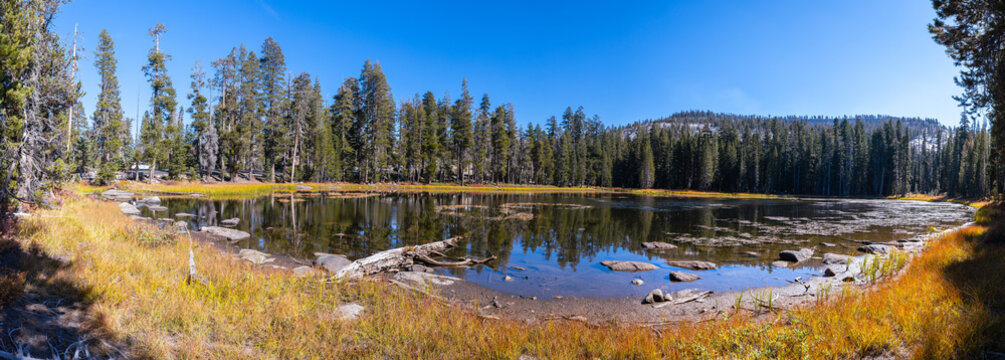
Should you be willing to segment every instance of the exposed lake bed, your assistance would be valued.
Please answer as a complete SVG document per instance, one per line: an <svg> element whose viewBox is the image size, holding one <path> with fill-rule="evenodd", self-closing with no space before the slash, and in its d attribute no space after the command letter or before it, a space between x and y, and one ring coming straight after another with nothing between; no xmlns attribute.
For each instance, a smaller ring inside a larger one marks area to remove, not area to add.
<svg viewBox="0 0 1005 360"><path fill-rule="evenodd" d="M342 193L281 193L246 200L216 200L167 197L160 205L168 209L155 212L141 206L142 214L157 219L179 213L195 215L183 218L191 228L220 225L223 220L240 218L234 229L250 233L249 239L233 242L233 246L297 258L312 259L315 253L342 254L354 260L391 248L427 243L461 235L460 245L444 254L454 258L496 256L496 260L469 268L435 268L436 273L460 278L498 294L523 299L587 298L596 300L633 298L641 299L656 288L667 294L692 289L719 293L747 289L791 285L794 279L806 279L823 274L822 254L857 255L865 243L912 244L933 229L952 227L964 223L973 213L968 207L959 204L888 200L827 199L701 199L642 196L614 193L566 194L430 193L416 192L387 193L346 196ZM656 266L655 270L628 272L611 270L603 261L639 262ZM814 254L806 261L778 263L781 251L814 248ZM714 269L697 270L670 265L677 260L704 260L716 265ZM671 271L699 276L692 281L671 281ZM644 247L642 243L662 243L670 246L656 249Z"/></svg>

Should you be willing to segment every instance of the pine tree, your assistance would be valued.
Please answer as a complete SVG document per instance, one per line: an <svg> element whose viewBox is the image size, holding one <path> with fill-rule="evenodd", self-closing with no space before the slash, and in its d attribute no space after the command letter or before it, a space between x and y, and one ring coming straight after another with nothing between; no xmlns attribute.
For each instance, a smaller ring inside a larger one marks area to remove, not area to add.
<svg viewBox="0 0 1005 360"><path fill-rule="evenodd" d="M175 129L171 126L176 107L175 92L170 79L167 73L166 62L171 57L161 52L159 44L160 36L168 30L162 24L158 24L149 30L149 35L154 38L155 45L148 54L148 63L142 68L151 86L151 108L147 116L144 116L144 123L141 132L141 138L143 149L143 158L150 163L150 178L153 179L158 161L162 162L170 157L172 148L165 140L169 138L165 133L170 130L173 134Z"/></svg>
<svg viewBox="0 0 1005 360"><path fill-rule="evenodd" d="M95 110L92 116L95 151L99 156L99 169L98 178L100 182L107 184L114 180L114 172L120 169L123 165L122 141L120 133L123 129L121 104L119 86L116 74L117 68L117 61L115 57L114 43L106 30L103 29L99 36L99 45L95 54L95 65L101 79L99 85L100 90Z"/></svg>
<svg viewBox="0 0 1005 360"><path fill-rule="evenodd" d="M423 95L421 102L424 115L421 136L421 159L425 182L428 183L434 179L439 170L439 166L442 140L441 137L443 132L440 126L440 109L436 102L435 96L432 92L428 92Z"/></svg>
<svg viewBox="0 0 1005 360"><path fill-rule="evenodd" d="M363 139L363 127L361 122L362 118L359 114L359 94L358 81L351 77L345 80L334 97L330 113L333 137L335 141L335 150L339 161L335 164L336 170L334 180L339 181L343 180L346 170L351 172L350 180L361 181L358 174L362 173L359 168L360 161L357 157L357 149L362 149Z"/></svg>
<svg viewBox="0 0 1005 360"><path fill-rule="evenodd" d="M191 93L187 96L191 102L189 113L192 118L191 126L195 134L195 140L194 144L196 161L198 168L198 175L203 177L212 175L217 161L219 140L215 127L212 123L208 111L208 100L202 93L202 89L206 87L205 73L203 72L201 63L197 61L194 67L191 77Z"/></svg>
<svg viewBox="0 0 1005 360"><path fill-rule="evenodd" d="M469 149L472 145L472 140L471 121L472 117L471 113L472 99L469 93L466 78L462 82L462 95L454 104L452 108L451 121L451 128L452 150L455 160L457 179L464 186L465 158Z"/></svg>
<svg viewBox="0 0 1005 360"><path fill-rule="evenodd" d="M379 62L372 64L368 59L364 65L359 81L362 119L365 139L363 150L364 178L366 182L376 182L383 181L389 178L389 168L392 158L394 127L395 106L390 88L382 71Z"/></svg>
<svg viewBox="0 0 1005 360"><path fill-rule="evenodd" d="M276 164L284 161L286 155L291 146L289 134L295 129L291 128L288 121L287 86L284 73L286 72L285 57L280 46L271 36L264 40L261 49L260 68L264 128L263 144L264 164L271 180L275 182Z"/></svg>

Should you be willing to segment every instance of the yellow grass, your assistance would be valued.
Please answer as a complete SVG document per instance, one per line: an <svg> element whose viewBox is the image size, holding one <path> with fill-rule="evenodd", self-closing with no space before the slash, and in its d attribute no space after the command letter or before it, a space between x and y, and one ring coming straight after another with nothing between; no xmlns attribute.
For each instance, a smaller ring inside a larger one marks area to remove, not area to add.
<svg viewBox="0 0 1005 360"><path fill-rule="evenodd" d="M855 358L878 354L938 359L973 357L983 348L1002 350L1005 285L1005 249L994 245L977 245L987 228L978 225L935 240L898 277L860 290L829 294L816 306L785 312L767 321L752 321L745 311L728 310L712 322L682 324L657 331L632 325L588 326L579 322L553 321L534 324L483 319L461 308L407 292L384 282L337 283L318 276L298 279L283 271L273 271L240 261L207 246L194 248L197 269L207 283L186 283L190 243L182 236L171 236L147 225L136 224L119 213L116 205L85 199L70 199L59 209L42 211L21 225L17 235L23 247L37 247L46 256L69 256L72 263L45 280L76 289L89 303L89 329L131 347L132 357L167 358L483 358L512 359L525 354L545 358L620 358L643 359L680 358ZM367 307L362 319L347 324L336 319L335 307L352 301ZM1001 220L999 212L981 210L985 225Z"/></svg>

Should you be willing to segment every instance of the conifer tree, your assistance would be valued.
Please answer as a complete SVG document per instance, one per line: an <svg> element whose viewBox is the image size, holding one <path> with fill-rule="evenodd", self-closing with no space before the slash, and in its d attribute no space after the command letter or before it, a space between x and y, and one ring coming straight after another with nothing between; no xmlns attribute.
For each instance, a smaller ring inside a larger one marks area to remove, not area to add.
<svg viewBox="0 0 1005 360"><path fill-rule="evenodd" d="M462 82L462 92L461 96L454 104L452 108L451 119L451 134L453 154L455 161L455 165L456 177L462 186L465 183L464 174L466 166L465 159L467 152L472 145L471 116L472 99L469 93L466 78Z"/></svg>
<svg viewBox="0 0 1005 360"><path fill-rule="evenodd" d="M141 138L143 149L143 158L150 164L150 178L153 179L158 162L162 162L170 157L172 148L165 140L171 137L165 133L175 134L176 128L172 126L176 108L175 92L170 78L167 74L166 61L171 58L160 50L160 36L168 30L162 24L158 24L149 30L149 35L154 38L155 45L148 54L148 63L142 68L151 87L151 108L144 120L143 126L141 130Z"/></svg>
<svg viewBox="0 0 1005 360"><path fill-rule="evenodd" d="M114 180L114 172L120 169L123 165L122 139L120 135L123 127L123 113L121 106L119 86L116 73L117 69L117 62L115 55L114 43L106 30L104 28L99 36L99 44L95 54L95 66L98 70L100 78L98 99L92 118L95 152L100 155L98 163L99 169L98 178L101 183L108 183Z"/></svg>

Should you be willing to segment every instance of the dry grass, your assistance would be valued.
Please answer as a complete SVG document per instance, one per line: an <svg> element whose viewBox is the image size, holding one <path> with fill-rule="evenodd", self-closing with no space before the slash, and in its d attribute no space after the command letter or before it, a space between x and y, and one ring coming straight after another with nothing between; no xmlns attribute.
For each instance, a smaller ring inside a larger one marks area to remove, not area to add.
<svg viewBox="0 0 1005 360"><path fill-rule="evenodd" d="M757 199L770 198L785 198L790 197L785 195L745 193L730 193L692 190L675 190L653 189L625 189L623 191L635 194L644 195L670 196L683 197L698 197L721 198L753 198Z"/></svg>
<svg viewBox="0 0 1005 360"><path fill-rule="evenodd" d="M724 313L716 321L683 324L658 330L626 325L592 326L561 320L533 324L483 319L456 306L444 304L381 282L335 283L318 276L298 279L283 271L274 271L237 260L210 247L195 247L196 267L207 283L187 283L189 243L184 237L172 237L146 225L135 224L120 214L114 204L74 198L56 210L43 211L20 226L19 241L50 256L70 256L71 264L52 275L67 284L81 288L89 304L90 329L120 343L132 344L135 357L168 358L513 358L526 354L547 358L857 358L869 355L886 354L924 358L967 358L987 349L1001 351L1005 299L1005 248L978 243L988 233L985 226L974 226L936 240L897 277L866 288L831 295L816 306L782 313L768 321L752 321L744 311ZM352 301L367 307L362 319L347 324L337 320L335 307ZM1001 210L982 210L983 225L1000 221Z"/></svg>

